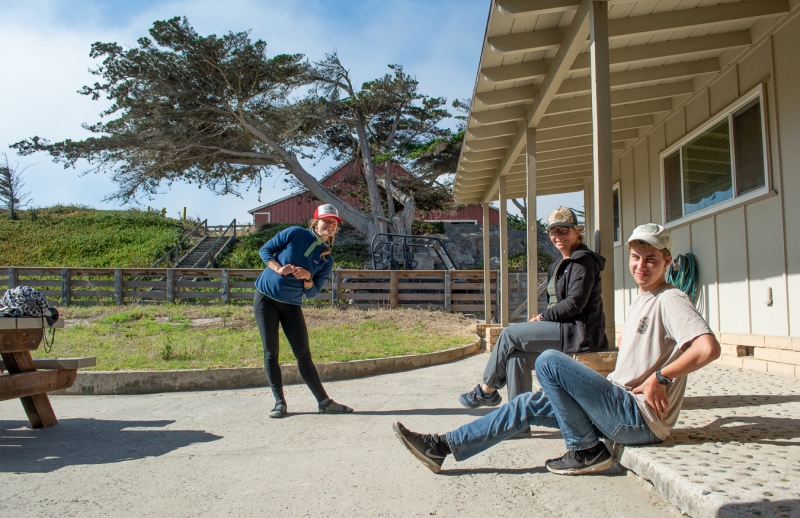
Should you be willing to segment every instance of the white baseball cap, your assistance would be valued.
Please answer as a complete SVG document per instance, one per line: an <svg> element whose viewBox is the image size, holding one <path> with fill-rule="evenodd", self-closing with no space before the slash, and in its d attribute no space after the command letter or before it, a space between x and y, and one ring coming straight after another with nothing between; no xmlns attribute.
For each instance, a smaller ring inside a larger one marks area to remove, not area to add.
<svg viewBox="0 0 800 518"><path fill-rule="evenodd" d="M669 231L660 225L652 223L648 223L639 226L634 229L627 242L630 243L633 241L642 241L647 243L658 249L663 249L672 250L672 239Z"/></svg>

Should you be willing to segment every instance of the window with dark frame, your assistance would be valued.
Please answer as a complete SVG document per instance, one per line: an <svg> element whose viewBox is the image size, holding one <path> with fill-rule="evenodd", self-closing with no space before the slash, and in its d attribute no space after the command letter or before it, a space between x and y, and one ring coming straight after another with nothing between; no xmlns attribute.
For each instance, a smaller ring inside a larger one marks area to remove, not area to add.
<svg viewBox="0 0 800 518"><path fill-rule="evenodd" d="M684 143L663 158L664 205L666 222L676 221L693 213L766 187L766 172L764 156L764 131L762 123L761 100L758 96Z"/></svg>

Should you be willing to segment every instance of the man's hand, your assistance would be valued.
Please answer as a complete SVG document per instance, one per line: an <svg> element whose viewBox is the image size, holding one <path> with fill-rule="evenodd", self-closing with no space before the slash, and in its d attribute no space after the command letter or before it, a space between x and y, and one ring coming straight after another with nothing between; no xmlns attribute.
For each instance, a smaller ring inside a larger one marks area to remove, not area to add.
<svg viewBox="0 0 800 518"><path fill-rule="evenodd" d="M640 385L632 390L633 394L645 393L645 399L649 406L655 411L657 416L661 420L668 407L669 403L666 393L666 386L659 384L655 374L649 377Z"/></svg>
<svg viewBox="0 0 800 518"><path fill-rule="evenodd" d="M292 273L296 279L307 281L311 281L311 273L307 270L301 267L294 267Z"/></svg>
<svg viewBox="0 0 800 518"><path fill-rule="evenodd" d="M541 314L538 314L534 316L528 321L532 322L536 322L541 321Z"/></svg>

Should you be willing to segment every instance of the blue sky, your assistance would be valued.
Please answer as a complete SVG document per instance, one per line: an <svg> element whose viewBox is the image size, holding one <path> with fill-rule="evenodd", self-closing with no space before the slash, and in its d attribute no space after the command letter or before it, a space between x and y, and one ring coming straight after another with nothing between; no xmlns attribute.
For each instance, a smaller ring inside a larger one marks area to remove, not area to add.
<svg viewBox="0 0 800 518"><path fill-rule="evenodd" d="M185 15L200 34L219 34L250 30L252 38L266 40L270 54L303 53L314 61L335 50L356 81L369 80L385 73L387 63L403 64L405 71L417 77L422 93L454 99L471 97L477 70L490 0L396 0L388 1L346 0L233 0L137 1L0 0L0 59L4 78L0 83L0 152L6 152L10 161L27 168L24 181L35 206L47 206L57 203L78 203L101 208L121 208L102 199L117 189L107 174L82 174L88 167L87 163L67 170L44 154L21 158L7 145L35 135L52 141L83 138L89 135L80 124L96 122L105 105L75 93L84 85L96 81L87 71L96 65L88 56L91 43L98 41L116 42L124 46L134 46L137 38L145 36L155 20ZM242 197L216 195L206 189L181 184L165 185L155 199L140 198L140 206L165 207L170 216L177 216L186 206L188 214L216 224L251 220L247 210L287 194L278 178L265 179L260 202L255 191L242 191ZM581 209L582 195L539 198L539 218L561 203ZM319 178L333 163L304 164Z"/></svg>

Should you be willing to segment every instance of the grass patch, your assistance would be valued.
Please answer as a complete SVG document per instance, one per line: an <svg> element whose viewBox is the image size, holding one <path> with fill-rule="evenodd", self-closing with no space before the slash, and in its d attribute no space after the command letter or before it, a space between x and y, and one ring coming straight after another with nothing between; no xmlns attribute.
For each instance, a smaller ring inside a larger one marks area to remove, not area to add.
<svg viewBox="0 0 800 518"><path fill-rule="evenodd" d="M190 229L197 223L166 218L157 213L133 209L122 211L98 210L86 207L57 205L52 207L19 211L19 219L13 221L4 216L0 216L0 264L11 266L117 267L122 268L147 267L178 242L185 231Z"/></svg>
<svg viewBox="0 0 800 518"><path fill-rule="evenodd" d="M220 368L225 367L263 367L263 355L260 338L250 306L240 306L175 304L169 305L106 307L100 306L63 308L62 313L67 320L67 328L57 331L55 345L49 354L40 349L34 352L35 357L97 356L97 370ZM467 344L476 338L469 328L474 320L463 315L432 311L407 309L387 310L380 309L364 310L306 307L304 311L308 325L313 359L319 363L426 353ZM281 363L291 363L295 361L285 337L281 332Z"/></svg>

